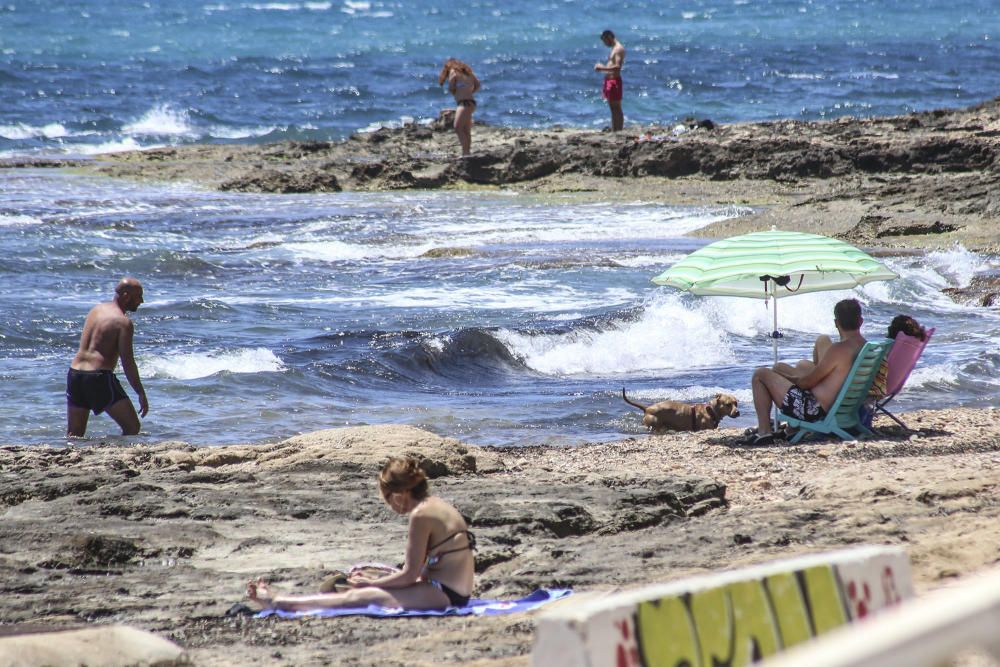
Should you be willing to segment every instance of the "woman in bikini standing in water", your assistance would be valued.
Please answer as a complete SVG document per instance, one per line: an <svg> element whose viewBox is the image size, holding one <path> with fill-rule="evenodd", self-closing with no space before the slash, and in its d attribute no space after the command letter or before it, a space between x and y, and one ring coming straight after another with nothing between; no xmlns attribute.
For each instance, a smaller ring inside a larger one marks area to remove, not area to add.
<svg viewBox="0 0 1000 667"><path fill-rule="evenodd" d="M247 593L250 599L265 608L292 611L332 608L358 608L370 605L417 610L432 610L467 606L474 582L474 539L460 513L449 503L430 494L426 476L415 460L408 458L392 458L385 464L378 478L382 496L391 509L401 515L409 514L409 531L403 569L374 579L355 573L350 578L352 589L344 592L289 595L276 593L263 578L248 582Z"/></svg>
<svg viewBox="0 0 1000 667"><path fill-rule="evenodd" d="M454 95L456 102L454 128L460 142L463 156L469 156L471 149L472 116L476 108L476 102L473 96L480 88L480 83L468 65L461 61L450 57L444 64L439 76L439 85L443 85L447 80L449 92Z"/></svg>

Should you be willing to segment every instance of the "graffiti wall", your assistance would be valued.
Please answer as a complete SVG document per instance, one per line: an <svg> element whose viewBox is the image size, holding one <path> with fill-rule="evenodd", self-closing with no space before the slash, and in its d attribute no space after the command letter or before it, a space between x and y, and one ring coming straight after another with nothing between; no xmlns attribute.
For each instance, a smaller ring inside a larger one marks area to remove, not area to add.
<svg viewBox="0 0 1000 667"><path fill-rule="evenodd" d="M618 667L742 667L912 596L909 562L903 550L885 547L865 547L858 549L777 562L753 568L686 580L612 597L565 612L556 610L540 619L532 663L538 666L575 665ZM558 624L561 650L549 646L542 633L555 630ZM576 644L571 651L565 641L574 636Z"/></svg>

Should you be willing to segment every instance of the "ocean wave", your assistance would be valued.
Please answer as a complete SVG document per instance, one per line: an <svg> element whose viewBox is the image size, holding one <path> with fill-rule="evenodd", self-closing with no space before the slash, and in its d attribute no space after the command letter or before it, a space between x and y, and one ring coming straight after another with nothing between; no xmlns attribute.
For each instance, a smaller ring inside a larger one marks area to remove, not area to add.
<svg viewBox="0 0 1000 667"><path fill-rule="evenodd" d="M416 341L409 341L382 354L379 361L414 381L425 382L431 377L446 378L451 382L462 384L474 384L485 381L490 376L524 370L524 365L497 336L485 329L471 328L460 330L452 334L423 337Z"/></svg>
<svg viewBox="0 0 1000 667"><path fill-rule="evenodd" d="M152 144L142 145L132 137L126 137L119 140L113 140L95 144L76 143L64 145L63 150L67 153L85 155L96 155L147 149L160 146L163 144Z"/></svg>
<svg viewBox="0 0 1000 667"><path fill-rule="evenodd" d="M392 120L388 120L374 121L363 127L356 129L358 133L365 134L374 132L384 128L389 129L398 129L407 125L415 124L424 125L430 125L436 119L429 117L421 117L419 120L412 116L404 115Z"/></svg>
<svg viewBox="0 0 1000 667"><path fill-rule="evenodd" d="M233 127L218 125L214 125L208 129L206 135L201 137L203 139L224 139L228 140L245 139L264 137L273 133L283 133L290 129L286 126L282 127L274 126L242 127Z"/></svg>
<svg viewBox="0 0 1000 667"><path fill-rule="evenodd" d="M250 373L281 372L287 369L279 357L266 348L186 353L173 352L168 355L153 355L143 360L140 365L143 377L183 380L190 380L207 377L223 372L234 373Z"/></svg>
<svg viewBox="0 0 1000 667"><path fill-rule="evenodd" d="M21 123L14 125L0 125L0 137L11 140L20 140L40 138L47 139L57 139L65 137L69 134L64 125L57 123L50 123L40 126L34 126Z"/></svg>
<svg viewBox="0 0 1000 667"><path fill-rule="evenodd" d="M908 392L918 388L932 388L946 389L958 387L960 383L960 371L956 363L930 364L920 364L913 370L905 385L904 392Z"/></svg>
<svg viewBox="0 0 1000 667"><path fill-rule="evenodd" d="M372 11L370 2L358 0L346 0L340 10L342 13L354 16L369 18L389 18L395 15L393 12L383 9Z"/></svg>
<svg viewBox="0 0 1000 667"><path fill-rule="evenodd" d="M284 243L280 248L283 253L289 253L293 258L301 260L316 260L330 262L379 258L388 259L415 258L434 248L431 244L425 243L413 246L380 246L355 244L332 240Z"/></svg>
<svg viewBox="0 0 1000 667"><path fill-rule="evenodd" d="M11 227L43 224L44 221L33 216L18 214L11 215L0 213L0 227Z"/></svg>
<svg viewBox="0 0 1000 667"><path fill-rule="evenodd" d="M137 120L122 127L122 131L129 135L152 136L182 136L194 137L198 135L191 126L188 112L175 110L170 105L162 104L149 110Z"/></svg>
<svg viewBox="0 0 1000 667"><path fill-rule="evenodd" d="M686 402L699 402L709 400L719 393L729 394L735 396L741 405L748 406L752 405L752 390L748 387L734 388L715 385L709 386L695 384L681 387L665 385L661 388L653 388L633 389L626 387L628 397L641 403L650 404L664 400L676 400ZM620 398L620 392L616 389L609 392L613 397Z"/></svg>
<svg viewBox="0 0 1000 667"><path fill-rule="evenodd" d="M935 271L949 282L949 286L960 287L968 286L975 275L991 268L989 261L983 256L968 250L963 246L957 244L951 248L928 253L924 260L928 266L933 267Z"/></svg>
<svg viewBox="0 0 1000 667"><path fill-rule="evenodd" d="M855 71L848 74L849 78L860 79L891 80L897 80L900 78L898 73L871 71Z"/></svg>
<svg viewBox="0 0 1000 667"><path fill-rule="evenodd" d="M712 318L712 309L707 301L686 305L679 294L655 295L646 305L638 319L611 320L597 327L575 328L566 332L550 333L546 332L526 333L509 329L498 330L497 337L528 367L542 374L560 376L587 375L614 375L641 372L720 366L735 363L736 356L727 335Z"/></svg>

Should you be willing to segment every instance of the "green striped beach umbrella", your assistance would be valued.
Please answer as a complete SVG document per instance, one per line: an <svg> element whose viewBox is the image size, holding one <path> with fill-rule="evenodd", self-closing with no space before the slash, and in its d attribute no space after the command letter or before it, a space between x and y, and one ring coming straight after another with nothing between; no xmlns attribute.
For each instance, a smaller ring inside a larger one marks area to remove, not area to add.
<svg viewBox="0 0 1000 667"><path fill-rule="evenodd" d="M698 295L734 296L772 300L774 357L777 362L777 339L781 336L777 327L777 299L810 292L848 289L874 281L896 279L898 275L867 254L847 243L825 236L806 233L779 231L773 228L769 231L752 233L716 241L692 253L653 279L654 283L671 286Z"/></svg>

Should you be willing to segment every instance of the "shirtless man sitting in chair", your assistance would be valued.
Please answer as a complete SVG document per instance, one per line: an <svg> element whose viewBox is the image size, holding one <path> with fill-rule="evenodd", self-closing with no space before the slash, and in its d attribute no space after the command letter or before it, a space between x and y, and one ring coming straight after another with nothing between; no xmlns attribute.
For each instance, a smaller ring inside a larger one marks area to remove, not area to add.
<svg viewBox="0 0 1000 667"><path fill-rule="evenodd" d="M834 402L859 352L866 342L860 331L863 322L860 303L855 299L846 299L837 303L834 309L834 322L839 334L839 342L827 341L822 351L818 340L813 362L801 361L793 367L787 364L777 364L774 368L764 367L755 370L751 383L758 428L756 433L750 433L740 444L755 446L772 445L774 440L770 415L772 405L778 405L781 411L802 420L812 422L822 420Z"/></svg>

